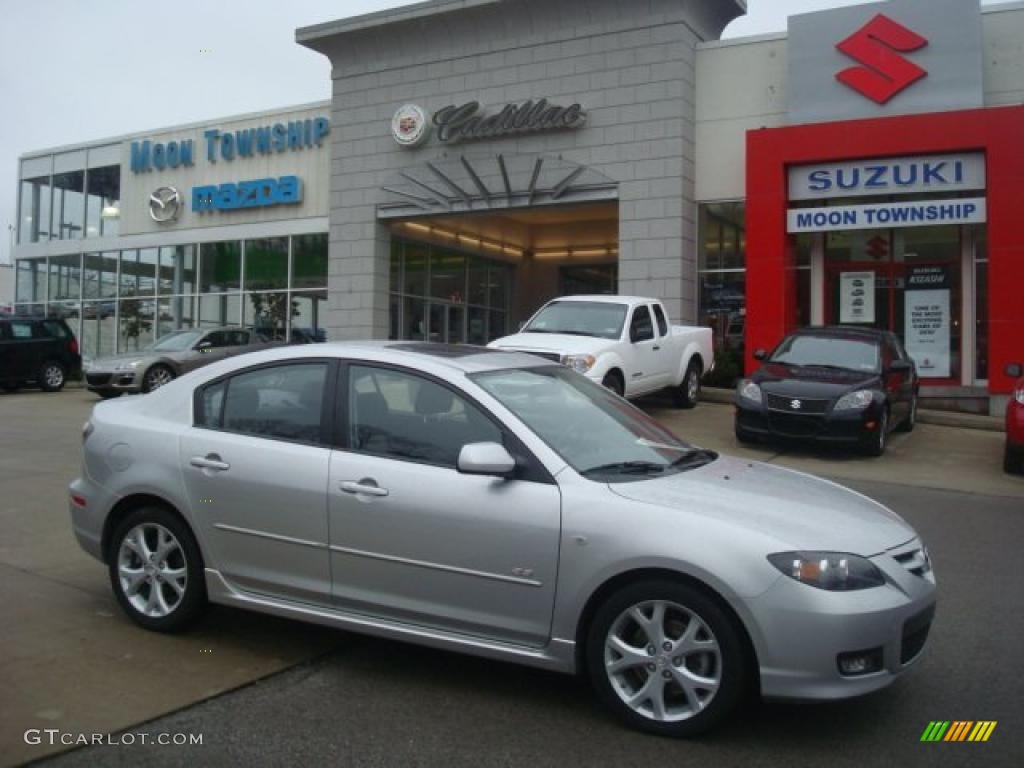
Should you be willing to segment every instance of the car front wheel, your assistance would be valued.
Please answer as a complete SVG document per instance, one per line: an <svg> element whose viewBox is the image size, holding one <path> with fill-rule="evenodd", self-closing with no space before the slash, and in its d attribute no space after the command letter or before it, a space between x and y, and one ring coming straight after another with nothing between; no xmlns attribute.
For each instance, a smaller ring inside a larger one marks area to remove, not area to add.
<svg viewBox="0 0 1024 768"><path fill-rule="evenodd" d="M656 734L683 737L697 735L715 726L739 703L746 681L746 660L740 634L733 621L715 601L700 589L669 581L651 581L630 585L612 595L596 612L586 642L587 668L592 684L605 704L630 726Z"/></svg>
<svg viewBox="0 0 1024 768"><path fill-rule="evenodd" d="M159 388L171 382L175 377L174 373L171 369L164 365L155 365L148 370L145 375L143 381L143 391L147 393Z"/></svg>
<svg viewBox="0 0 1024 768"><path fill-rule="evenodd" d="M885 452L887 446L889 426L889 409L884 407L878 420L876 432L867 436L864 450L869 456L878 457L882 456Z"/></svg>
<svg viewBox="0 0 1024 768"><path fill-rule="evenodd" d="M38 375L38 382L41 389L46 392L55 392L61 390L65 383L66 374L63 365L55 361L46 361L40 368Z"/></svg>
<svg viewBox="0 0 1024 768"><path fill-rule="evenodd" d="M1024 474L1024 449L1014 449L1008 442L1004 449L1004 472L1011 474Z"/></svg>
<svg viewBox="0 0 1024 768"><path fill-rule="evenodd" d="M132 512L118 526L113 535L109 558L109 574L114 593L123 610L138 624L148 629L164 632L174 632L185 628L199 616L207 603L202 560L196 541L187 526L174 513L159 507L145 507Z"/></svg>
<svg viewBox="0 0 1024 768"><path fill-rule="evenodd" d="M624 382L621 375L617 371L612 371L605 375L602 381L602 385L622 398L624 395Z"/></svg>

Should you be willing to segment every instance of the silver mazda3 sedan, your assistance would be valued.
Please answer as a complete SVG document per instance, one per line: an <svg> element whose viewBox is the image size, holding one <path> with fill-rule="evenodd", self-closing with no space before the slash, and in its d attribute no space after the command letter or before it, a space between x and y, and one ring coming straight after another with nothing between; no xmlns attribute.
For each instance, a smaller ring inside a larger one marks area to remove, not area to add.
<svg viewBox="0 0 1024 768"><path fill-rule="evenodd" d="M729 457L688 445L627 402L565 367L528 355L467 347L381 342L281 348L220 361L174 380L144 398L98 403L84 429L82 476L71 483L69 505L75 534L85 550L107 564L113 591L126 613L144 628L168 632L185 628L209 601L566 672L586 673L603 700L631 725L660 734L689 736L715 725L752 689L769 698L839 699L883 688L914 663L922 653L935 607L935 582L927 550L915 532L893 512L860 494L805 474Z"/></svg>

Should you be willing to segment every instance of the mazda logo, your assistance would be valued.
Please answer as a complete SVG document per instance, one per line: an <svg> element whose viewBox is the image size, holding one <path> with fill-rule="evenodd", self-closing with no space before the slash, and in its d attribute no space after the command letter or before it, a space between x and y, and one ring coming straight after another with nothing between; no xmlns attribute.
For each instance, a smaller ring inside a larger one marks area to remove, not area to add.
<svg viewBox="0 0 1024 768"><path fill-rule="evenodd" d="M181 205L181 198L177 188L167 186L159 188L152 193L149 199L149 215L155 222L162 223L172 222L177 219Z"/></svg>
<svg viewBox="0 0 1024 768"><path fill-rule="evenodd" d="M796 410L800 410L802 407L802 401L798 399L795 399L790 402L791 409Z"/></svg>

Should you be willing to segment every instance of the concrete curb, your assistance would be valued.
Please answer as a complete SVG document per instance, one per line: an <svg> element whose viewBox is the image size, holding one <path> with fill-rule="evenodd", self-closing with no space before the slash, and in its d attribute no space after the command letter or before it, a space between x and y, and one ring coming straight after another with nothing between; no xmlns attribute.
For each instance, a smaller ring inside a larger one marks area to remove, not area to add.
<svg viewBox="0 0 1024 768"><path fill-rule="evenodd" d="M1005 427L1004 421L998 417L952 412L932 410L921 408L918 412L918 421L922 423L959 428L996 432L1005 432ZM731 405L734 401L735 391L731 389L704 387L701 392L701 399L706 402Z"/></svg>

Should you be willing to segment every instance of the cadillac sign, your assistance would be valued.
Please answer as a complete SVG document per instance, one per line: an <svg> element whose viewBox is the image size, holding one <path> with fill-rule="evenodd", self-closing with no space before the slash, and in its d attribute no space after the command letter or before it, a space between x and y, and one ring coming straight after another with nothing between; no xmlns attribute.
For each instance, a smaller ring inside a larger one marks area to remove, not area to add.
<svg viewBox="0 0 1024 768"><path fill-rule="evenodd" d="M445 143L496 138L521 134L579 128L586 122L587 114L578 102L564 107L542 99L528 100L520 104L507 104L499 111L488 114L479 102L473 101L458 105L450 105L436 112L432 120L438 140ZM396 113L392 123L392 131L397 142L404 146L416 146L426 140L426 128L419 127L427 121L425 111L413 105L406 105Z"/></svg>

